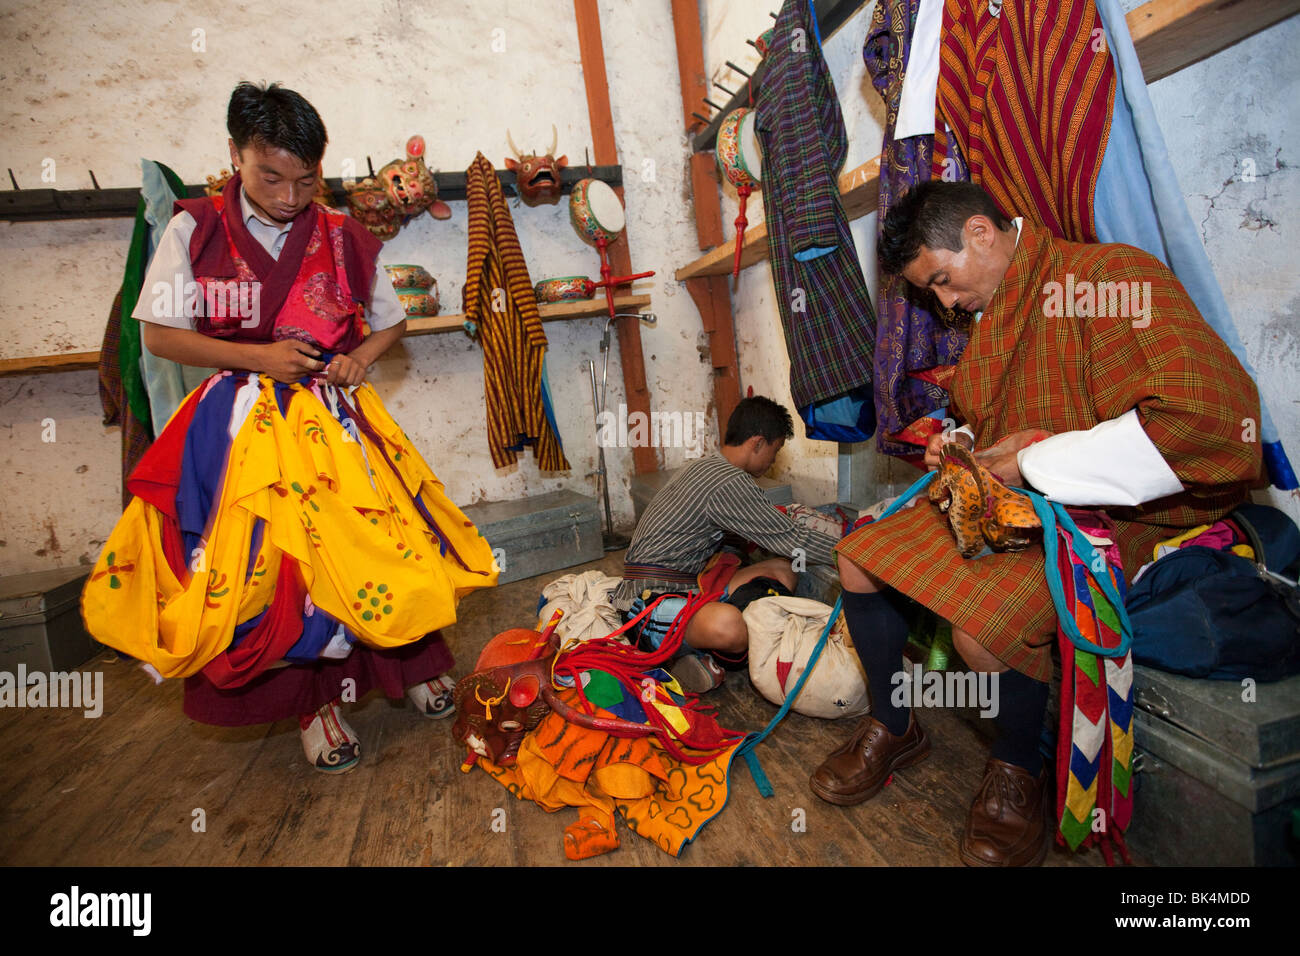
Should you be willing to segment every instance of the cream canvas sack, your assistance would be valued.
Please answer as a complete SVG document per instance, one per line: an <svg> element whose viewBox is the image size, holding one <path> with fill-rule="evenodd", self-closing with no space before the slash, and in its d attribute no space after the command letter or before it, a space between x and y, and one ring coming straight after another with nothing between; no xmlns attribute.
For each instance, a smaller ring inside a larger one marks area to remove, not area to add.
<svg viewBox="0 0 1300 956"><path fill-rule="evenodd" d="M774 704L783 704L787 690L795 687L829 618L832 608L814 600L796 597L772 596L753 601L742 614L749 632L749 671L752 682L762 695ZM865 677L842 615L840 615L814 668L791 708L805 715L830 719L863 715L870 709Z"/></svg>
<svg viewBox="0 0 1300 956"><path fill-rule="evenodd" d="M556 610L562 610L564 614L555 632L562 641L575 640L581 642L606 637L622 625L621 614L611 605L611 596L622 579L608 576L596 569L579 574L573 573L562 576L547 584L542 593L545 604L539 609L536 630L543 630Z"/></svg>

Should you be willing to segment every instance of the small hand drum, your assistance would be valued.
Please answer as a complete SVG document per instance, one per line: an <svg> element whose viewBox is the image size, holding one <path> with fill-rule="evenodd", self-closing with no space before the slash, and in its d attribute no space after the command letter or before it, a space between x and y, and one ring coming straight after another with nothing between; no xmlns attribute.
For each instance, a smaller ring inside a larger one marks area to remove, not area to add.
<svg viewBox="0 0 1300 956"><path fill-rule="evenodd" d="M754 190L761 187L761 152L756 133L756 110L740 107L726 116L719 129L715 150L716 158L721 174L736 187L739 200L739 213L736 220L736 248L732 277L738 276L746 226L748 222L746 215L747 199Z"/></svg>
<svg viewBox="0 0 1300 956"><path fill-rule="evenodd" d="M570 217L575 230L587 241L597 247L601 262L601 282L593 284L593 288L604 288L608 312L612 322L615 317L614 287L636 279L654 276L654 271L625 276L614 276L607 256L607 246L618 239L626 224L624 207L617 194L607 183L591 178L586 178L577 183L570 194Z"/></svg>
<svg viewBox="0 0 1300 956"><path fill-rule="evenodd" d="M597 283L584 276L569 276L542 280L535 284L534 290L538 303L551 303L563 301L590 299L595 294Z"/></svg>
<svg viewBox="0 0 1300 956"><path fill-rule="evenodd" d="M626 222L623 204L610 186L599 180L589 178L582 180L573 187L570 197L570 216L575 230L587 241L597 246L614 242L625 228Z"/></svg>
<svg viewBox="0 0 1300 956"><path fill-rule="evenodd" d="M724 119L717 134L716 157L720 172L731 183L738 188L744 185L754 189L761 184L761 151L755 130L756 111L746 108L740 108L727 115Z"/></svg>

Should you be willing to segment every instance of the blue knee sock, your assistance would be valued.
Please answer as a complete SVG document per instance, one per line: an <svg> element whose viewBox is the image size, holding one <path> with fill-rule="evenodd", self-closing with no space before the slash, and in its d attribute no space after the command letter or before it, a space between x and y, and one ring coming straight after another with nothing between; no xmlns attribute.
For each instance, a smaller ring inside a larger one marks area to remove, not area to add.
<svg viewBox="0 0 1300 956"><path fill-rule="evenodd" d="M1033 679L1013 669L1009 669L999 674L998 689L998 713L994 719L997 735L992 748L992 757L1023 768L1036 776L1042 770L1043 762L1039 746L1050 688L1047 683Z"/></svg>
<svg viewBox="0 0 1300 956"><path fill-rule="evenodd" d="M895 706L891 701L896 683L893 678L902 668L902 657L908 634L908 624L898 608L899 598L891 591L863 593L844 590L842 605L849 631L867 676L871 699L871 715L896 736L906 733L910 717L910 708Z"/></svg>

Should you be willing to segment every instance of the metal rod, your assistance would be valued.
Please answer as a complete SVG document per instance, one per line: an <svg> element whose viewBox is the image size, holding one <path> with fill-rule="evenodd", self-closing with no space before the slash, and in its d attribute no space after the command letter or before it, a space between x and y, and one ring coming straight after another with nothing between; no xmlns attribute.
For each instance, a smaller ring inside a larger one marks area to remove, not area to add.
<svg viewBox="0 0 1300 956"><path fill-rule="evenodd" d="M604 446L601 440L601 415L603 411L602 400L597 393L595 369L594 361L587 360L590 376L593 405L595 412L594 420L597 428L598 462L597 474L604 505L606 536L612 537L613 533L612 518L612 513L609 500L607 474Z"/></svg>
<svg viewBox="0 0 1300 956"><path fill-rule="evenodd" d="M735 91L731 90L724 86L719 82L715 80L712 84L722 90L730 96L734 96L736 95Z"/></svg>
<svg viewBox="0 0 1300 956"><path fill-rule="evenodd" d="M722 112L725 108L717 104L705 97L703 101L714 108L720 112Z"/></svg>
<svg viewBox="0 0 1300 956"><path fill-rule="evenodd" d="M608 538L613 539L614 533L610 500L608 474L603 444L600 449L600 464L601 482L607 534ZM609 320L607 320L601 347L603 354L603 364L601 382L601 411L603 415L606 410L609 346Z"/></svg>
<svg viewBox="0 0 1300 956"><path fill-rule="evenodd" d="M708 118L702 115L697 112L692 111L691 115L707 125L710 121Z"/></svg>
<svg viewBox="0 0 1300 956"><path fill-rule="evenodd" d="M616 313L605 320L600 348L603 355L599 406L596 412L599 472L605 516L606 531L603 537L605 551L618 550L627 547L630 542L623 536L614 534L609 494L609 486L604 447L600 442L600 418L606 409L608 377L608 364L611 342L610 327L617 319L624 318L644 319L649 324L655 324L657 316L653 314L629 313ZM590 370L593 393L593 405L596 405L594 362L590 362Z"/></svg>
<svg viewBox="0 0 1300 956"><path fill-rule="evenodd" d="M9 167L8 172L12 184L15 191L18 191L20 188L17 183L13 171Z"/></svg>
<svg viewBox="0 0 1300 956"><path fill-rule="evenodd" d="M747 43L756 49L758 48L755 41L751 39L746 39L746 43Z"/></svg>
<svg viewBox="0 0 1300 956"><path fill-rule="evenodd" d="M747 78L748 78L752 75L729 60L726 60L725 63L727 67ZM752 44L753 41L748 41Z"/></svg>
<svg viewBox="0 0 1300 956"><path fill-rule="evenodd" d="M97 181L93 170L88 170L94 188L97 190L101 188Z"/></svg>

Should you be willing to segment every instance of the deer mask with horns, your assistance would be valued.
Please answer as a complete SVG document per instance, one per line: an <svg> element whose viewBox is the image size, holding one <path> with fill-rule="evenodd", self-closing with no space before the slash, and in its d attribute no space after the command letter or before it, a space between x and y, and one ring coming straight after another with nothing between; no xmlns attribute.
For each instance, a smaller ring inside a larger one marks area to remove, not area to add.
<svg viewBox="0 0 1300 956"><path fill-rule="evenodd" d="M544 155L536 154L522 155L507 130L507 139L515 158L505 158L506 167L516 173L518 192L523 201L531 206L541 203L553 204L558 202L562 191L561 172L567 165L567 154L556 159L554 154L558 141L558 134L552 125L553 141L550 150Z"/></svg>

